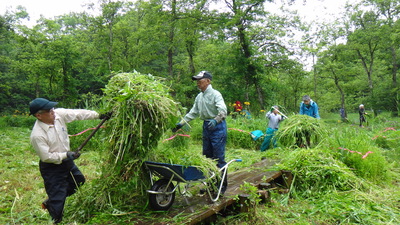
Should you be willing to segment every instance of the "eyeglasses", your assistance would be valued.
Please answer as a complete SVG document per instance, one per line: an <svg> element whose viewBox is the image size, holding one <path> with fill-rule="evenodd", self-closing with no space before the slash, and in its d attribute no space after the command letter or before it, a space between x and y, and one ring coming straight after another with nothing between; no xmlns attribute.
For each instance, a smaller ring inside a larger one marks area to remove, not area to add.
<svg viewBox="0 0 400 225"><path fill-rule="evenodd" d="M43 109L38 111L38 113L43 114L44 113L48 113L55 110L53 109L55 108L50 108L52 109Z"/></svg>

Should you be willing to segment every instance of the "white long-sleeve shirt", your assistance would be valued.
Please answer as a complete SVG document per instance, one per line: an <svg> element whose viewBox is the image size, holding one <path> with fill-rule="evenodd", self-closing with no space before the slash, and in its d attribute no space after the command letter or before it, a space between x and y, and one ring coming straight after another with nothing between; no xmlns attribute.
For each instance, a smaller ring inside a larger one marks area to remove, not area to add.
<svg viewBox="0 0 400 225"><path fill-rule="evenodd" d="M67 152L70 151L70 142L67 128L66 124L78 120L82 120L99 119L99 114L95 111L80 109L68 109L58 108L54 110L55 114L55 120L54 125L50 125L37 120L36 121L31 133L30 139L31 143L37 154L42 162L58 164L61 164L63 159L67 159Z"/></svg>
<svg viewBox="0 0 400 225"><path fill-rule="evenodd" d="M267 112L266 116L269 120L268 128L269 127L273 129L278 129L279 127L279 122L283 120L284 119L281 115L277 114L274 113L269 111L270 112Z"/></svg>

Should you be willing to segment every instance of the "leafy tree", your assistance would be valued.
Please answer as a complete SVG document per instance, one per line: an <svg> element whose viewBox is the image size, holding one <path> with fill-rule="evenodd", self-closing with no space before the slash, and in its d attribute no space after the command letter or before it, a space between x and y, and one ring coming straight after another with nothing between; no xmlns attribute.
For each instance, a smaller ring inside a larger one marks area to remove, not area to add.
<svg viewBox="0 0 400 225"><path fill-rule="evenodd" d="M399 67L399 47L400 41L399 22L400 12L400 0L365 0L364 2L369 5L373 6L376 14L379 15L379 18L382 24L381 29L381 35L384 40L383 41L382 54L387 55L382 57L387 59L389 68L391 72L391 85L387 85L390 91L386 96L390 98L389 105L389 110L391 110L395 116L399 116L399 98L398 94L400 89L397 80L397 75Z"/></svg>
<svg viewBox="0 0 400 225"><path fill-rule="evenodd" d="M332 46L327 50L321 53L320 61L319 59L318 63L318 67L320 72L320 78L327 80L332 80L336 88L339 93L340 99L340 108L344 109L347 113L346 101L346 97L345 88L345 84L356 77L354 69L356 67L354 64L354 60L357 59L357 55L345 45L341 44L336 46ZM337 107L335 104L330 106L332 110ZM337 101L330 101L331 103L335 103Z"/></svg>

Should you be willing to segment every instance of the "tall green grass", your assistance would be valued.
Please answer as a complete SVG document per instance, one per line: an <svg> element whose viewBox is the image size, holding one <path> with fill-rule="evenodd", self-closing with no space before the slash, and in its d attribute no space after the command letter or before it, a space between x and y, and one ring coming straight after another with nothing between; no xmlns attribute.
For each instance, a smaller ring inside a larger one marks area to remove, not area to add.
<svg viewBox="0 0 400 225"><path fill-rule="evenodd" d="M241 214L220 218L218 224L400 224L400 206L398 200L400 196L400 141L399 136L400 122L399 118L386 117L375 120L371 119L368 127L361 128L356 124L320 119L327 127L328 134L322 139L318 145L308 149L288 148L275 148L262 153L255 146L261 141L253 141L248 133L228 129L228 136L226 159L243 158L243 163L235 163L230 166L230 171L246 168L264 157L283 160L274 169L290 169L296 176L289 194L279 195L272 192L272 202L268 205L258 205L254 215L250 218ZM172 219L168 215L147 210L146 193L137 192L137 182L145 182L133 173L131 179L120 182L123 176L111 172L108 167L111 151L108 141L110 125L106 123L106 128L100 130L82 151L82 155L76 162L88 180L75 195L67 199L64 221L69 224L122 224L144 221L151 223L179 224L191 215L186 214ZM46 197L43 184L38 167L38 158L29 143L30 129L35 121L25 115L18 115L16 119L0 117L0 144L2 148L0 152L0 187L2 191L0 198L0 224L51 224L51 220L47 212L39 208L40 204ZM163 141L174 135L168 129L157 139L157 147L150 152L157 152L157 156L146 158L167 163L176 160L190 164L192 159L179 157L186 154L194 157L201 156L201 120L195 120L181 134L189 134L190 138L180 136L170 141ZM228 127L248 131L265 129L268 121L264 119L235 120L227 118ZM69 124L69 133L74 134L97 125L98 121L77 121ZM91 131L70 139L73 149L81 143ZM19 116L30 121L16 125ZM362 158L369 151L373 152Z"/></svg>

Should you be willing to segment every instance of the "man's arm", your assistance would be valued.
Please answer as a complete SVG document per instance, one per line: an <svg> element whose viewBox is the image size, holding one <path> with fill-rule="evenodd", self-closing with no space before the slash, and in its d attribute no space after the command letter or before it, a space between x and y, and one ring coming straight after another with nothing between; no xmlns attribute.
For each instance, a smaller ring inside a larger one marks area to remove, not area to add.
<svg viewBox="0 0 400 225"><path fill-rule="evenodd" d="M304 115L303 107L303 103L300 103L300 108L299 113L300 115Z"/></svg>
<svg viewBox="0 0 400 225"><path fill-rule="evenodd" d="M49 152L49 147L46 140L42 137L38 136L35 136L31 138L31 143L37 154L40 158L42 162L58 164L61 164L62 160L67 158L67 152Z"/></svg>
<svg viewBox="0 0 400 225"><path fill-rule="evenodd" d="M219 123L226 118L227 114L227 108L223 98L221 94L219 93L218 93L215 99L215 101L218 112L217 116L214 119Z"/></svg>
<svg viewBox="0 0 400 225"><path fill-rule="evenodd" d="M58 114L64 119L65 123L69 123L73 121L82 120L88 120L95 119L99 119L99 115L96 111L83 109L69 109L57 108L59 109L55 109L56 113Z"/></svg>
<svg viewBox="0 0 400 225"><path fill-rule="evenodd" d="M314 112L315 118L320 119L319 111L318 106L314 101L315 105L314 104L315 108L314 106Z"/></svg>

